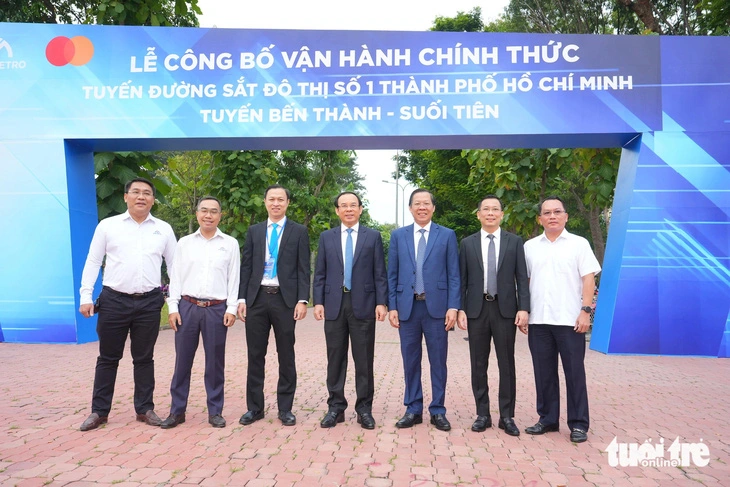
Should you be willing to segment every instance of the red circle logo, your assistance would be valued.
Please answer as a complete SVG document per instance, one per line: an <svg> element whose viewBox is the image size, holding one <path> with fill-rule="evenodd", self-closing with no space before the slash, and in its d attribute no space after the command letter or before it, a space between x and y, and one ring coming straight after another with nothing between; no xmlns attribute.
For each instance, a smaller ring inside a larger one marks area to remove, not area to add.
<svg viewBox="0 0 730 487"><path fill-rule="evenodd" d="M94 47L91 41L87 37L81 36L70 38L59 36L51 40L46 47L46 56L48 61L55 66L63 66L67 64L71 64L75 66L81 66L89 62L93 56L94 52Z"/></svg>

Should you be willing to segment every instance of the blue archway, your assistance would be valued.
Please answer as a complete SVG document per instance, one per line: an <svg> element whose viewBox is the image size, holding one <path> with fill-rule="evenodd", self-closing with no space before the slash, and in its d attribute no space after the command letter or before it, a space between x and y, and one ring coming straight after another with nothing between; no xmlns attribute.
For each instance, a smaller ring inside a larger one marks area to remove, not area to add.
<svg viewBox="0 0 730 487"><path fill-rule="evenodd" d="M730 357L730 134L730 39L699 38L415 32L281 31L18 24L0 24L0 204L7 234L1 239L0 324L5 340L25 342L84 342L96 339L94 320L83 320L77 312L80 275L96 221L93 151L107 150L565 147L623 147L596 319L591 348L608 353L671 354Z"/></svg>

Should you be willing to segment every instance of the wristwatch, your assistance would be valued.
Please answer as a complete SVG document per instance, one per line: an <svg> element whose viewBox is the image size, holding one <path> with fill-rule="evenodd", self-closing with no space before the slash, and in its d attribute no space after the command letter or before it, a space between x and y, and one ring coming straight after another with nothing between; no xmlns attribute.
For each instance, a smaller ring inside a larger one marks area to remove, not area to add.
<svg viewBox="0 0 730 487"><path fill-rule="evenodd" d="M590 314L593 311L592 307L588 306L583 306L582 308L581 306L581 311L583 311Z"/></svg>

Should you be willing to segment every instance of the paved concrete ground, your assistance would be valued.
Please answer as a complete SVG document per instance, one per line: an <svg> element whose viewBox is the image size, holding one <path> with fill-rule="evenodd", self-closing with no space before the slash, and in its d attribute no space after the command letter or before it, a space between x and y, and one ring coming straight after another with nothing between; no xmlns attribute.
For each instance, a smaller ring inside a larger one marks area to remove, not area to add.
<svg viewBox="0 0 730 487"><path fill-rule="evenodd" d="M71 345L38 345L0 344L0 485L34 486L147 485L187 484L249 486L365 486L530 485L534 486L623 485L657 486L676 485L730 485L730 361L723 359L611 356L589 351L586 357L592 425L588 443L571 444L564 422L559 433L511 438L495 427L481 434L469 430L475 414L469 379L468 345L462 331L451 332L447 407L453 430L440 433L426 422L409 430L398 430L393 426L404 410L402 405L403 379L397 332L386 324L379 324L376 347L374 415L379 426L373 431L362 430L355 422L355 411L348 409L345 422L330 430L321 429L318 423L326 411L325 352L322 324L311 319L311 309L308 318L298 324L296 351L300 379L294 404L298 422L295 427L282 427L275 416L276 356L271 343L267 360L267 418L247 427L239 426L238 419L246 409L244 396L246 364L245 338L240 321L230 332L228 342L225 416L229 424L224 430L208 427L202 376L202 349L197 360L186 424L167 431L136 422L132 402L131 362L128 352L120 367L114 404L107 426L83 434L77 429L88 414L97 344ZM665 450L677 436L680 442L703 442L710 450L709 466L611 467L605 450L616 436L619 442L640 443L666 438ZM525 335L517 334L518 394L516 421L521 430L535 422L533 372ZM162 331L156 348L157 411L164 419L169 411L169 386L174 361L173 330ZM489 373L492 392L492 414L496 421L497 364L493 355ZM349 371L348 398L354 403L353 371Z"/></svg>

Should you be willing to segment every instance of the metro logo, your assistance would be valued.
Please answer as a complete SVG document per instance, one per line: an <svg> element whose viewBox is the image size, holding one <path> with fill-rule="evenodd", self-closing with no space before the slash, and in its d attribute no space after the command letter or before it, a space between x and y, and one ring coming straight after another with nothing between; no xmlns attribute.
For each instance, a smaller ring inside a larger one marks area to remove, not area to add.
<svg viewBox="0 0 730 487"><path fill-rule="evenodd" d="M81 36L77 36L70 38L59 36L51 40L46 47L46 58L53 66L63 66L70 63L75 66L81 66L89 62L93 56L94 52L94 47L91 41L87 37Z"/></svg>

